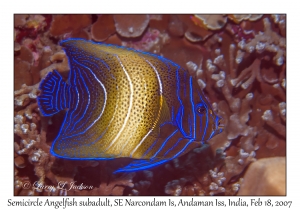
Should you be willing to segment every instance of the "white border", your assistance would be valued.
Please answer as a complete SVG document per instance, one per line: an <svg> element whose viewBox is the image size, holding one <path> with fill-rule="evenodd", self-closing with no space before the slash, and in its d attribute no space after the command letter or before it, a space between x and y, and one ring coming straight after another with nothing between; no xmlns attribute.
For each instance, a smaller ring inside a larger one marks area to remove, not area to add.
<svg viewBox="0 0 300 210"><path fill-rule="evenodd" d="M168 1L156 0L144 1L140 0L86 1L65 1L57 0L47 1L16 0L12 1L1 1L0 5L1 47L1 76L0 87L2 99L1 102L1 118L0 122L1 136L1 159L0 204L0 209L8 209L8 198L16 200L28 199L28 197L13 197L13 160L12 156L13 144L13 40L13 14L16 13L121 13L227 13L287 13L287 70L287 155L287 197L271 197L280 200L292 200L293 202L291 209L300 209L299 188L300 190L299 178L300 170L299 157L300 141L298 135L300 115L299 92L300 87L298 87L300 77L299 73L300 67L299 62L299 11L298 6L290 1L268 0L253 0L249 1L231 0L219 0L205 1L201 0L187 1ZM139 200L147 200L152 197L143 197L141 198L132 198ZM215 197L203 197L203 200L215 199ZM85 197L76 197L77 200L88 199ZM42 207L46 209L54 209L54 207ZM158 197L166 200L171 197ZM242 197L242 199L249 199L252 197ZM56 196L54 200L62 199ZM218 197L218 199L229 199L222 197ZM246 209L254 209L254 207L250 207ZM177 197L173 198L171 199L181 199Z"/></svg>

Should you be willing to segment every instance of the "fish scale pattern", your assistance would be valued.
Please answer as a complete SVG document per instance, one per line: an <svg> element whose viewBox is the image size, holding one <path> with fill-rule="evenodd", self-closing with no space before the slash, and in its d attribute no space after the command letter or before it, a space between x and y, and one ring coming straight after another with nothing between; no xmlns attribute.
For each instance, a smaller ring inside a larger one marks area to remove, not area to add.
<svg viewBox="0 0 300 210"><path fill-rule="evenodd" d="M152 54L113 45L92 42L80 39L68 39L61 42L69 59L70 69L68 84L64 82L57 72L50 73L43 81L40 86L42 94L38 98L40 109L43 115L52 115L61 110L68 108L62 127L51 148L51 153L57 157L73 159L107 159L125 157L137 159L127 166L115 172L123 172L141 170L161 164L181 155L200 145L222 131L218 126L220 118L214 114L208 102L192 77L185 70L175 63L165 58Z"/></svg>

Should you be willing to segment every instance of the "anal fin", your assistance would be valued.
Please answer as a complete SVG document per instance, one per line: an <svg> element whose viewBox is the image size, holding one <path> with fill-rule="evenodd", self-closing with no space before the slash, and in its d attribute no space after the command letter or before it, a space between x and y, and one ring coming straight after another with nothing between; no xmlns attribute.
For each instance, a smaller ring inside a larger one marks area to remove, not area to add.
<svg viewBox="0 0 300 210"><path fill-rule="evenodd" d="M132 172L141 170L145 170L156 166L164 163L170 160L168 159L162 159L155 158L148 160L144 160L142 159L136 160L132 162L128 165L115 171L114 173L125 172Z"/></svg>
<svg viewBox="0 0 300 210"><path fill-rule="evenodd" d="M46 77L41 82L39 88L41 90L41 94L37 97L39 108L43 116L50 116L66 108L68 108L68 100L69 98L67 92L69 91L70 87L70 86L63 81L61 75L55 70L52 72L48 73Z"/></svg>

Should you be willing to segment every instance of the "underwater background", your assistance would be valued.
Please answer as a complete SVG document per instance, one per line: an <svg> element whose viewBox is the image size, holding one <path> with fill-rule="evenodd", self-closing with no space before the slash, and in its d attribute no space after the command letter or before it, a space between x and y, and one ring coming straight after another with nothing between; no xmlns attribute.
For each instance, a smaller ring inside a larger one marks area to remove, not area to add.
<svg viewBox="0 0 300 210"><path fill-rule="evenodd" d="M286 15L278 15L149 15L29 15L19 14L14 16L14 134L14 195L21 195L285 195L286 155ZM167 163L148 170L131 173L112 174L115 170L128 164L130 159L120 159L105 161L83 161L60 159L50 155L50 147L59 130L64 117L64 112L48 117L43 117L39 112L36 99L39 93L38 87L40 82L49 72L56 70L67 80L69 70L68 61L58 42L68 38L80 38L124 46L160 55L177 63L196 77L198 83L218 116L222 117L225 127L223 132L209 140L205 145ZM83 184L82 188L69 190L71 183ZM55 188L48 189L38 186L60 186L59 182L68 184ZM30 187L26 190L23 183L30 183ZM270 182L270 177L276 181Z"/></svg>

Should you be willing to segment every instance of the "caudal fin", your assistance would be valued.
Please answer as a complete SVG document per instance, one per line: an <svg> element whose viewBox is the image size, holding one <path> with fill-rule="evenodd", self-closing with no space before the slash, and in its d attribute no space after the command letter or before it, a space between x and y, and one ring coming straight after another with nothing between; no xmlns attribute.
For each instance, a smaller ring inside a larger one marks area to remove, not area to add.
<svg viewBox="0 0 300 210"><path fill-rule="evenodd" d="M67 93L69 88L70 88L68 84L65 83L62 79L61 75L55 70L52 72L48 73L48 74L45 79L41 81L39 88L41 90L41 94L37 97L39 108L43 116L50 116L58 112L67 108L68 101L68 95Z"/></svg>

